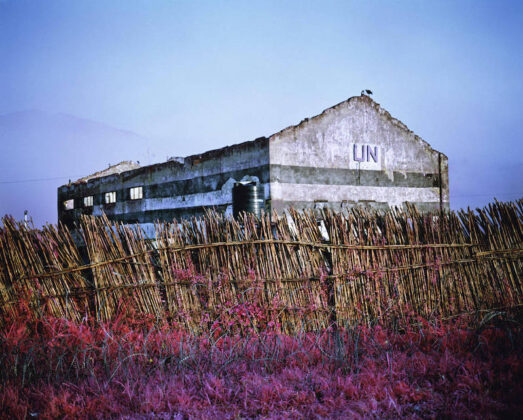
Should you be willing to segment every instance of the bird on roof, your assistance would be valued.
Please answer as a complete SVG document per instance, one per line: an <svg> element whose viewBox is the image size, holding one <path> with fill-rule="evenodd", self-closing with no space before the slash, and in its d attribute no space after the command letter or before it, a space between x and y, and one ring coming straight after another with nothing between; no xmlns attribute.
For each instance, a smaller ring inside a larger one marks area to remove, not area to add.
<svg viewBox="0 0 523 420"><path fill-rule="evenodd" d="M361 91L361 95L371 95L374 93L371 91L372 90L366 89Z"/></svg>

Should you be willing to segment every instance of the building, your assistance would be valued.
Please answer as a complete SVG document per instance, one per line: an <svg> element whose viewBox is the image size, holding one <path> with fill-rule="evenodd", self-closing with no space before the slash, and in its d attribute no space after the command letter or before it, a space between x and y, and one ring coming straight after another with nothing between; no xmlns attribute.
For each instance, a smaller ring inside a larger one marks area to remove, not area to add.
<svg viewBox="0 0 523 420"><path fill-rule="evenodd" d="M232 189L236 181L256 181L264 187L265 209L281 212L292 206L298 209L328 207L338 210L356 205L364 205L381 209L413 203L423 211L436 211L449 208L448 159L394 118L369 96L361 95L347 100L327 109L320 114L270 136L184 158L172 158L165 162L142 167L131 162L125 162L58 188L58 216L60 221L71 224L82 214L100 215L103 211L110 219L131 223L149 223L159 220L179 219L202 214L207 208L230 213L232 202Z"/></svg>

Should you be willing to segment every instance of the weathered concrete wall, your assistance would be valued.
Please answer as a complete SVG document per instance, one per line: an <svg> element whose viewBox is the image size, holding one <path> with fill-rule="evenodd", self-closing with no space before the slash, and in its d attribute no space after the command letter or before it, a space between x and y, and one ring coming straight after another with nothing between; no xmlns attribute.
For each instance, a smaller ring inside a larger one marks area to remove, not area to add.
<svg viewBox="0 0 523 420"><path fill-rule="evenodd" d="M314 207L315 200L321 206L327 206L339 209L346 203L361 203L375 207L400 206L407 201L419 204L423 210L437 210L440 206L440 195L445 209L449 204L447 157L434 150L399 121L393 118L368 96L358 96L329 109L321 114L271 136L269 149L271 166L270 183L272 208L280 211L291 205L299 208Z"/></svg>
<svg viewBox="0 0 523 420"><path fill-rule="evenodd" d="M140 168L126 172L62 186L58 190L58 204L59 220L70 223L83 214L101 215L103 211L111 219L134 223L148 223L158 220L173 220L203 214L206 208L214 208L219 211L229 211L232 204L232 188L235 182L244 179L254 179L266 186L266 199L269 199L269 164L268 141L264 138L231 147L185 158L183 163L172 161ZM130 200L129 189L137 186L143 186L143 199ZM116 191L116 204L104 204L104 193ZM74 210L64 210L63 202L72 197L75 201ZM94 196L94 204L91 208L83 206L83 197Z"/></svg>
<svg viewBox="0 0 523 420"><path fill-rule="evenodd" d="M150 223L156 220L173 220L201 214L208 208L229 212L232 206L232 187L236 181L248 179L260 182L265 188L266 209L280 212L291 206L299 209L306 208L331 207L338 210L357 205L383 209L393 206L401 206L407 201L416 204L423 212L449 207L448 161L446 156L436 151L367 96L353 97L329 109L317 116L266 138L167 162L95 178L89 177L58 189L59 220L71 223L82 214L100 215L104 211L111 219L134 223ZM143 199L130 200L129 189L136 186L143 186ZM116 191L116 204L104 204L104 193ZM94 207L84 208L83 196L94 196ZM64 210L63 202L71 198L75 200L74 210Z"/></svg>

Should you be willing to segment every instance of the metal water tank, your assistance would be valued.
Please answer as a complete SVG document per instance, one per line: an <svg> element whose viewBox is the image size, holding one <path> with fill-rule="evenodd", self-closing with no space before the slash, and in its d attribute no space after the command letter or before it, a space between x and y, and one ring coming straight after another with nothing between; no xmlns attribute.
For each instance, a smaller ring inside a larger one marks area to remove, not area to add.
<svg viewBox="0 0 523 420"><path fill-rule="evenodd" d="M261 210L265 208L264 197L264 187L254 181L250 182L236 182L232 190L233 212L233 216L236 218L242 212L252 213L259 217L261 216Z"/></svg>

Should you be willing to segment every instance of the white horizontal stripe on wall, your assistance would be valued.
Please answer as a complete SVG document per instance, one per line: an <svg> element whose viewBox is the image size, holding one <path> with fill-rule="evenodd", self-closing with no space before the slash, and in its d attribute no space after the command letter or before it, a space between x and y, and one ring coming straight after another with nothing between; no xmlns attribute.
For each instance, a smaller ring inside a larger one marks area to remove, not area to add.
<svg viewBox="0 0 523 420"><path fill-rule="evenodd" d="M190 194L182 196L144 199L131 201L117 202L114 205L114 214L120 214L132 211L146 211L172 209L186 208L204 206L214 206L232 204L232 189L221 190L203 193ZM104 205L99 205L93 207L93 215L100 215L104 208ZM263 184L265 199L267 199L269 192L269 184Z"/></svg>
<svg viewBox="0 0 523 420"><path fill-rule="evenodd" d="M344 200L350 200L354 201L365 200L373 200L377 202L386 202L393 206L400 206L404 201L417 202L439 202L439 188L386 187L342 185L295 184L287 183L270 183L271 200L294 201L305 201L324 200L334 202L340 202ZM448 197L443 196L443 201L448 201Z"/></svg>

